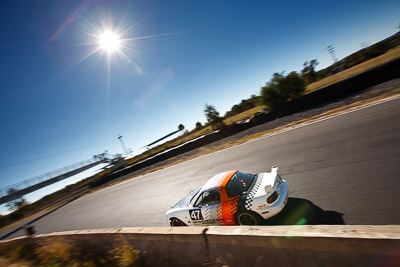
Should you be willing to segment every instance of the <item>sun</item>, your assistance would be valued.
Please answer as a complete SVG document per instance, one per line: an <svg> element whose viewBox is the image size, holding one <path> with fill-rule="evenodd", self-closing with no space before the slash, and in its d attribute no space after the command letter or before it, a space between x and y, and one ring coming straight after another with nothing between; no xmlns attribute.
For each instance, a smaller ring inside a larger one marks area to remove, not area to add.
<svg viewBox="0 0 400 267"><path fill-rule="evenodd" d="M76 65L96 55L104 57L107 65L107 73L108 80L110 79L111 67L112 63L120 63L126 67L132 68L138 75L143 75L143 70L136 62L135 57L138 53L136 43L141 40L146 39L152 39L172 35L172 33L143 36L129 37L133 32L134 25L129 25L123 28L120 22L117 27L111 23L108 24L101 20L97 22L91 22L85 23L83 28L79 31L86 36L86 41L76 46L88 46L90 47L84 55L72 64Z"/></svg>
<svg viewBox="0 0 400 267"><path fill-rule="evenodd" d="M106 52L111 53L119 50L119 49L121 45L121 40L118 34L112 31L105 31L98 36L98 40L99 48L106 51Z"/></svg>

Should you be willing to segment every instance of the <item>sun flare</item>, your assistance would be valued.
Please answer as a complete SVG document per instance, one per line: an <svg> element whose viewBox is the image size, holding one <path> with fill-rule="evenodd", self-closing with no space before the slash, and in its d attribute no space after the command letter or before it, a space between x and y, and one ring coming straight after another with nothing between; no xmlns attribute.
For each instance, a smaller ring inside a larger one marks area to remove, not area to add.
<svg viewBox="0 0 400 267"><path fill-rule="evenodd" d="M102 33L98 38L99 47L109 53L111 53L116 51L120 48L121 42L120 38L119 37L115 32L110 31L106 31Z"/></svg>
<svg viewBox="0 0 400 267"><path fill-rule="evenodd" d="M120 22L118 27L116 27L110 23L108 24L99 20L99 22L93 23L89 22L81 29L81 33L85 35L87 39L87 41L77 46L86 46L90 47L84 55L73 64L76 65L88 59L97 55L98 60L101 56L105 61L107 68L107 79L110 80L111 72L111 64L115 65L119 64L119 67L124 66L125 72L134 73L139 75L143 75L143 69L136 63L135 56L138 56L138 52L136 43L141 40L150 39L172 35L170 34L161 34L144 36L128 37L133 34L133 25L123 28Z"/></svg>

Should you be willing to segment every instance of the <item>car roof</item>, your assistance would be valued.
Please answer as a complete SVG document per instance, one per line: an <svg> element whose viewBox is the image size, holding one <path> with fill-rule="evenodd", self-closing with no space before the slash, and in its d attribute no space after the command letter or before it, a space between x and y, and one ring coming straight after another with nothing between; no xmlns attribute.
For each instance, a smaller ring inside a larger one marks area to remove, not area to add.
<svg viewBox="0 0 400 267"><path fill-rule="evenodd" d="M225 187L228 182L233 175L238 171L236 170L232 170L226 172L220 173L214 176L207 181L202 188L202 191L211 189L216 188L218 191L221 187Z"/></svg>

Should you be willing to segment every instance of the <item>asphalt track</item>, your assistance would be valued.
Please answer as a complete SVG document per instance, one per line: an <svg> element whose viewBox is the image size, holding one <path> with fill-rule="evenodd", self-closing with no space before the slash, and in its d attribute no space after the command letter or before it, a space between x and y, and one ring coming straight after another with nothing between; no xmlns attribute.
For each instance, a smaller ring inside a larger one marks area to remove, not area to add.
<svg viewBox="0 0 400 267"><path fill-rule="evenodd" d="M232 169L237 169L253 173L265 171L275 164L279 166L279 173L289 184L291 209L285 213L295 212L297 203L301 201L311 202L320 210L341 216L343 224L400 224L400 98L394 100L331 118L325 120L208 155L121 183L72 202L65 206L38 220L34 224L38 233L98 228L110 228L148 226L168 226L163 215L172 205L193 189L199 187L209 178L216 173ZM7 237L8 238L24 235L21 230ZM3 236L7 231L0 233Z"/></svg>

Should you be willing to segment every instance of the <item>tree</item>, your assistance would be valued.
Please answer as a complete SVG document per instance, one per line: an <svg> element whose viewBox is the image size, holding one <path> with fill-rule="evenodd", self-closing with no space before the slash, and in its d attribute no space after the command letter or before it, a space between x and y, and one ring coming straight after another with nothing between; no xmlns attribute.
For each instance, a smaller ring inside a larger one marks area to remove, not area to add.
<svg viewBox="0 0 400 267"><path fill-rule="evenodd" d="M11 201L6 204L7 208L11 211L15 211L20 209L21 208L25 206L30 203L28 203L22 196L19 198ZM15 188L11 188L8 190L8 194L10 195L15 193L19 190L13 189Z"/></svg>
<svg viewBox="0 0 400 267"><path fill-rule="evenodd" d="M195 125L196 129L198 129L202 128L202 126L201 122L196 122L196 127Z"/></svg>
<svg viewBox="0 0 400 267"><path fill-rule="evenodd" d="M260 106L264 104L263 103L261 96L257 96L253 94L252 94L250 98L253 103L254 107L256 106Z"/></svg>
<svg viewBox="0 0 400 267"><path fill-rule="evenodd" d="M315 66L319 64L317 60L315 59L312 60L308 62L307 60L303 65L304 67L302 71L301 70L302 76L306 84L310 84L316 81L317 80L317 76L315 70Z"/></svg>
<svg viewBox="0 0 400 267"><path fill-rule="evenodd" d="M224 124L222 119L219 114L219 113L215 108L214 106L205 104L205 110L204 108L205 115L209 124L211 125L213 130L215 130L223 126Z"/></svg>
<svg viewBox="0 0 400 267"><path fill-rule="evenodd" d="M303 80L298 73L293 71L288 74L289 75L284 76L284 73L274 73L272 78L265 86L261 88L261 96L265 105L272 109L277 108L282 105L289 100L291 100L300 96L304 93L305 89L305 85Z"/></svg>
<svg viewBox="0 0 400 267"><path fill-rule="evenodd" d="M259 97L254 95L250 95L252 96L248 99L245 99L240 102L239 104L235 104L230 110L225 113L224 118L226 118L231 117L248 110L258 105L262 105L259 100Z"/></svg>

